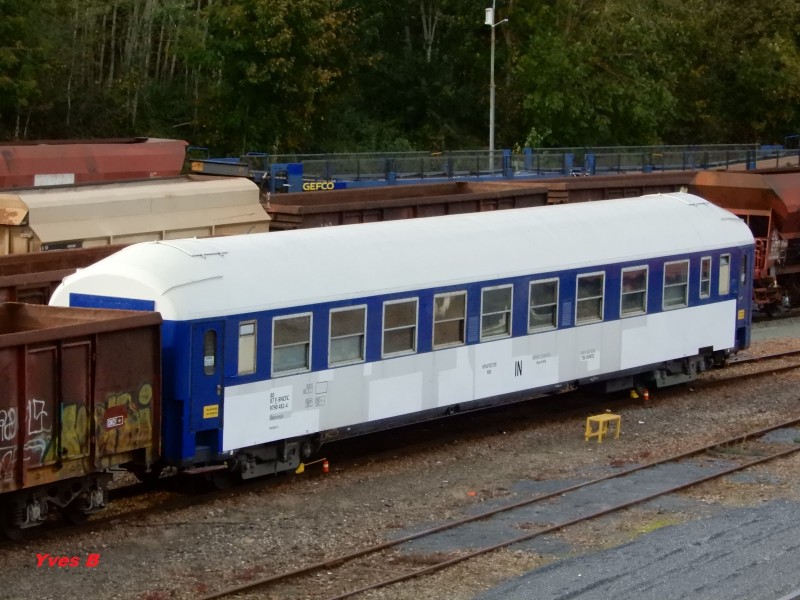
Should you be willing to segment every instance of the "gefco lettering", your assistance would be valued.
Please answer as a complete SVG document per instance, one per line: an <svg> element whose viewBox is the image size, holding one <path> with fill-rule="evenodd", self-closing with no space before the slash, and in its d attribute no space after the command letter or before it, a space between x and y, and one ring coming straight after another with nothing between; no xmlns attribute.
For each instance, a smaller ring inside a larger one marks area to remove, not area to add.
<svg viewBox="0 0 800 600"><path fill-rule="evenodd" d="M315 182L303 182L302 187L303 191L323 191L332 190L336 187L333 181L317 181Z"/></svg>

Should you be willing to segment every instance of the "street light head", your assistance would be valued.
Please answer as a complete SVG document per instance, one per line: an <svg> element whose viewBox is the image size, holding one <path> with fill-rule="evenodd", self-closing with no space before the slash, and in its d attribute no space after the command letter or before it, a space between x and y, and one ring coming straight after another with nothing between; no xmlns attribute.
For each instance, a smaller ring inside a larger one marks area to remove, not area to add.
<svg viewBox="0 0 800 600"><path fill-rule="evenodd" d="M494 8L485 8L485 25L494 26Z"/></svg>

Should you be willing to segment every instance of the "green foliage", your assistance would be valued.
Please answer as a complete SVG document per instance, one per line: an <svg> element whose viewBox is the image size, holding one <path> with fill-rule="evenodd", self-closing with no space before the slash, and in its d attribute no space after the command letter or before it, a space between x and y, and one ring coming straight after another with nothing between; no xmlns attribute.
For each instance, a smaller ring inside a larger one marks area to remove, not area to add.
<svg viewBox="0 0 800 600"><path fill-rule="evenodd" d="M354 53L362 58L350 75L351 81L337 110L346 105L352 109L346 113L357 116L348 120L352 138L359 140L404 139L413 147L436 150L479 145L485 138L486 119L475 116L488 114L488 54L480 61L481 49L488 49L488 30L481 28L483 10L457 0L400 1L394 0L377 0L369 2L351 0L348 5L356 16L358 31Z"/></svg>
<svg viewBox="0 0 800 600"><path fill-rule="evenodd" d="M692 9L688 21L692 26L689 34L694 52L686 54L686 68L681 73L682 86L675 120L667 126L679 136L699 135L709 142L720 142L732 140L771 142L782 141L784 134L795 132L800 126L799 95L798 28L800 9L796 3L753 4L730 0L721 3L707 2Z"/></svg>
<svg viewBox="0 0 800 600"><path fill-rule="evenodd" d="M209 27L206 51L210 57L209 68L218 75L206 90L207 94L201 101L203 120L215 125L212 142L245 151L252 146L284 151L302 149L309 141L314 126L327 102L326 96L349 66L348 44L351 33L349 12L341 10L339 0L237 0L212 4L209 10Z"/></svg>
<svg viewBox="0 0 800 600"><path fill-rule="evenodd" d="M609 1L588 3L562 2L516 19L512 16L518 35L526 35L526 51L516 64L515 73L523 88L523 107L526 123L525 131L538 131L545 145L588 145L646 144L659 142L661 128L673 110L673 75L664 49L667 36L665 30L654 22L656 3L649 7L639 3Z"/></svg>
<svg viewBox="0 0 800 600"><path fill-rule="evenodd" d="M426 149L435 151L488 146L490 28L483 24L484 3L455 0L11 0L0 0L0 134L6 139L101 137L140 135L180 137L231 155L251 150L319 152ZM782 142L783 136L800 131L800 2L758 3L730 0L497 0L496 20L509 19L495 28L496 147L737 142Z"/></svg>
<svg viewBox="0 0 800 600"><path fill-rule="evenodd" d="M15 137L25 130L27 117L35 108L42 95L39 78L47 73L48 67L45 62L47 41L40 36L35 22L30 17L31 4L25 0L0 0L0 135L7 137ZM39 14L47 14L52 7L46 2L39 4Z"/></svg>

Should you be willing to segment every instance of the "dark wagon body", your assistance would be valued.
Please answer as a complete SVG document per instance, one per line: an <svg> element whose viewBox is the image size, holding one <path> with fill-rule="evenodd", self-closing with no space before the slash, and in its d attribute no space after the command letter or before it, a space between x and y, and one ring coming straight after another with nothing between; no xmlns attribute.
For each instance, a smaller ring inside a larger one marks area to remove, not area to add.
<svg viewBox="0 0 800 600"><path fill-rule="evenodd" d="M270 231L283 230L467 213L639 196L656 193L668 193L678 191L691 180L692 173L687 172L670 173L557 178L551 179L484 182L466 181L326 191L302 192L271 195L266 209L272 219Z"/></svg>
<svg viewBox="0 0 800 600"><path fill-rule="evenodd" d="M156 313L103 310L86 310L8 303L0 304L0 379L3 383L3 393L0 397L0 496L4 528L8 533L40 523L54 506L77 518L104 506L106 485L110 479L109 468L122 465L147 467L159 455L161 379L160 354L160 316Z"/></svg>
<svg viewBox="0 0 800 600"><path fill-rule="evenodd" d="M110 245L87 248L56 250L18 255L8 255L0 256L0 302L22 302L30 304L47 304L52 293L65 277L119 250L122 246Z"/></svg>

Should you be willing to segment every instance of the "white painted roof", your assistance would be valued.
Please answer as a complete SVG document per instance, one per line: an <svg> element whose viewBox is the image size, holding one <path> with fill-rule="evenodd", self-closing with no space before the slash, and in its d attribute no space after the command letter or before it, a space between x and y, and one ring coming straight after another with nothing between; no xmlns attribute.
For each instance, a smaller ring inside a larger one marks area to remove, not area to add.
<svg viewBox="0 0 800 600"><path fill-rule="evenodd" d="M729 212L690 194L676 193L615 200L449 216L219 238L150 242L131 246L67 278L53 297L52 304L67 304L69 292L151 300L166 320L183 320L430 287L629 260L644 260L652 257L753 243L753 238L745 223Z"/></svg>

